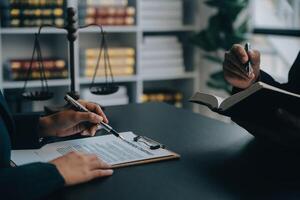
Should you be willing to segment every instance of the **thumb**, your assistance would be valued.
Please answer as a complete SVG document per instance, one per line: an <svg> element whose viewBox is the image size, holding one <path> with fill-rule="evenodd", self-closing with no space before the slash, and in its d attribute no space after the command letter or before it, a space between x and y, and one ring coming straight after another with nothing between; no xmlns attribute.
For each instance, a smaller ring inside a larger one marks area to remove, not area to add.
<svg viewBox="0 0 300 200"><path fill-rule="evenodd" d="M260 59L260 52L256 50L250 50L249 52L248 50L248 55L251 62L254 67L258 67L257 66L259 67Z"/></svg>

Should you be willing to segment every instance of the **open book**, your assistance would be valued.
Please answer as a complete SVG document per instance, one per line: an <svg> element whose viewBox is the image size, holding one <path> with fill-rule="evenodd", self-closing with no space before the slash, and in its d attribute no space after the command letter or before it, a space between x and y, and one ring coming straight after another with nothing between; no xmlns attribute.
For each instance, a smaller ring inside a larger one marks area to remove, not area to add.
<svg viewBox="0 0 300 200"><path fill-rule="evenodd" d="M47 162L72 151L77 151L79 152L96 154L98 156L103 160L114 167L114 168L140 164L178 158L181 156L164 148L160 148L152 150L144 142L134 141L135 134L131 132L124 132L120 134L127 140L125 141L111 134L107 135L84 138L59 142L51 143L44 146L40 149L26 150L13 150L11 154L11 160L16 166L34 162Z"/></svg>
<svg viewBox="0 0 300 200"><path fill-rule="evenodd" d="M217 96L212 95L199 92L195 93L190 100L192 102L204 105L208 107L214 111L225 115L238 110L243 107L253 108L257 109L272 109L281 108L289 110L295 110L294 105L298 103L300 105L300 95L286 91L276 87L267 84L262 82L257 82L248 88L225 99Z"/></svg>

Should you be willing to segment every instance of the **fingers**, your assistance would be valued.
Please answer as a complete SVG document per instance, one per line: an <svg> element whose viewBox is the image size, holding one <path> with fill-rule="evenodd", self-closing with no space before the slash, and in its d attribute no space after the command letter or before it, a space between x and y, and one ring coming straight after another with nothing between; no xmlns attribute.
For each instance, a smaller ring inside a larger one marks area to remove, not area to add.
<svg viewBox="0 0 300 200"><path fill-rule="evenodd" d="M225 52L225 58L223 63L224 77L230 84L236 87L242 88L246 88L250 86L253 81L254 81L255 77L254 73L251 73L249 76L245 69L243 65L237 57L233 54L227 52L226 54Z"/></svg>
<svg viewBox="0 0 300 200"><path fill-rule="evenodd" d="M94 113L90 112L74 112L72 117L74 125L69 128L62 130L59 131L59 135L61 136L65 136L72 135L77 133L81 133L81 135L86 136L94 136L96 133L98 125L92 125L95 124L99 124L103 119L102 117ZM85 124L85 122L90 122L92 126Z"/></svg>
<svg viewBox="0 0 300 200"><path fill-rule="evenodd" d="M95 113L96 113L103 117L103 121L106 123L110 122L108 120L108 119L103 111L99 105L95 104L88 104L95 107L94 108Z"/></svg>
<svg viewBox="0 0 300 200"><path fill-rule="evenodd" d="M91 123L97 124L101 122L102 120L103 122L103 117L100 116L94 113L90 112L76 112L74 117L75 123L78 123L87 121Z"/></svg>
<svg viewBox="0 0 300 200"><path fill-rule="evenodd" d="M92 178L103 177L107 176L111 176L113 174L113 170L111 169L111 165L110 165L106 163L100 159L95 155L86 155L89 157L90 161L90 167Z"/></svg>
<svg viewBox="0 0 300 200"><path fill-rule="evenodd" d="M111 169L111 165L110 165L106 163L100 159L95 155L89 155L90 157L89 156L90 162L89 160L90 165L90 169Z"/></svg>
<svg viewBox="0 0 300 200"><path fill-rule="evenodd" d="M59 130L56 132L56 136L61 137L69 136L72 135L83 132L86 128L81 122L80 124L78 124L70 128L65 129L63 130Z"/></svg>
<svg viewBox="0 0 300 200"><path fill-rule="evenodd" d="M224 72L224 75L227 82L235 87L241 88L243 89L248 87L252 84L252 80L254 79L243 80L245 79L237 79L235 75L229 72Z"/></svg>
<svg viewBox="0 0 300 200"><path fill-rule="evenodd" d="M230 52L237 56L237 57L242 64L245 64L249 59L248 55L243 46L238 44L234 44L230 51Z"/></svg>
<svg viewBox="0 0 300 200"><path fill-rule="evenodd" d="M259 65L260 61L260 52L256 50L250 50L248 53L248 55L253 65Z"/></svg>
<svg viewBox="0 0 300 200"><path fill-rule="evenodd" d="M89 102L83 100L79 100L79 102L83 104L86 108L92 112L93 112L103 117L103 121L106 123L108 123L108 120L105 114L99 105L95 103Z"/></svg>
<svg viewBox="0 0 300 200"><path fill-rule="evenodd" d="M225 57L223 65L224 69L225 70L230 71L238 76L239 76L244 79L248 79L248 74L245 69L237 58L233 55L229 53L225 53Z"/></svg>
<svg viewBox="0 0 300 200"><path fill-rule="evenodd" d="M104 170L100 169L96 170L95 170L91 172L94 179L95 178L109 176L111 176L113 174L113 170L111 169Z"/></svg>
<svg viewBox="0 0 300 200"><path fill-rule="evenodd" d="M81 135L85 136L89 136L87 135L91 136L95 136L96 133L98 129L98 125L94 125L96 126L92 126L89 128L85 128L84 132L83 130L81 134Z"/></svg>
<svg viewBox="0 0 300 200"><path fill-rule="evenodd" d="M247 53L246 51L242 45L236 44L230 49L230 51L225 53L225 58L223 63L224 77L227 82L233 86L239 88L243 89L247 88L253 84L259 76L260 72L260 53L256 50L249 50ZM245 65L250 59L252 66L252 67L249 72L246 69Z"/></svg>

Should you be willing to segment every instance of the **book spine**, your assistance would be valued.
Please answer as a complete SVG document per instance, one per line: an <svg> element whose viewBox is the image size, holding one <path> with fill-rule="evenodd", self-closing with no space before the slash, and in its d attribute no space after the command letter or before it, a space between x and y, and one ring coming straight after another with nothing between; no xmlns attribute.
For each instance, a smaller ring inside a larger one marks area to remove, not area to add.
<svg viewBox="0 0 300 200"><path fill-rule="evenodd" d="M165 102L174 105L178 107L182 107L183 94L179 91L171 91L164 89L153 89L147 90L147 88L144 92L144 93L141 98L142 100L142 102Z"/></svg>
<svg viewBox="0 0 300 200"><path fill-rule="evenodd" d="M133 7L89 7L81 11L81 15L83 15L86 17L98 18L113 17L133 17L135 14L135 8Z"/></svg>
<svg viewBox="0 0 300 200"><path fill-rule="evenodd" d="M23 59L25 60L10 60L8 67L5 68L6 72L5 73L5 79L10 80L22 80L26 79L27 73L30 67L31 62L32 61L28 60ZM53 59L45 59L43 62L44 72L45 70L45 76L48 78L65 78L69 75L67 70L65 61L60 59L55 60ZM30 80L35 79L39 79L41 74L40 73L39 62L37 61L33 61L32 63L31 74L29 74L29 78Z"/></svg>
<svg viewBox="0 0 300 200"><path fill-rule="evenodd" d="M120 65L132 65L132 67L135 63L135 59L133 58L116 58L118 57L110 59L110 62L111 66ZM87 66L96 66L97 62L97 59L87 59L85 63L86 63ZM101 65L99 66L104 66L104 59L101 59L99 64Z"/></svg>
<svg viewBox="0 0 300 200"><path fill-rule="evenodd" d="M110 58L117 57L132 57L132 59L135 55L135 51L134 48L109 48L108 50L108 54ZM89 58L94 58L94 59L98 58L99 53L100 49L99 48L96 48L92 49L86 49L85 52L81 53L88 59Z"/></svg>
<svg viewBox="0 0 300 200"><path fill-rule="evenodd" d="M134 74L135 58L135 52L134 48L128 47L112 47L108 49L108 53L110 58L110 63L112 71L114 75L115 76L130 75ZM80 52L81 58L82 56L81 63L81 75L84 76L89 77L93 76L94 72L95 72L99 54L100 49L98 48L90 48L84 50ZM103 55L103 53L99 63L99 67L96 76L104 76L105 74L105 64Z"/></svg>
<svg viewBox="0 0 300 200"><path fill-rule="evenodd" d="M92 24L97 23L95 24L110 25L131 25L135 24L135 17L136 11L135 7L132 6L128 6L128 1L119 0L113 1L115 0L103 1L98 1L91 0L93 1L87 1L86 3L80 4L79 9L79 23L84 25L88 24Z"/></svg>
<svg viewBox="0 0 300 200"><path fill-rule="evenodd" d="M6 7L3 12L6 13L8 12L9 17L6 17L3 27L4 26L21 27L26 26L24 27L40 26L44 24L47 24L59 26L63 26L66 16L65 12L66 8L66 1L62 0L37 1L28 0L24 0L20 1L10 0L9 3L9 7Z"/></svg>
<svg viewBox="0 0 300 200"><path fill-rule="evenodd" d="M134 72L134 71L133 67L129 67L131 66L128 67L114 68L113 67L111 68L112 72L115 76L132 75ZM93 76L95 71L94 69L90 70L91 69L87 69L86 68L84 76L85 75L87 77L91 77ZM105 69L101 68L103 69L98 69L97 74L96 72L96 76L105 76ZM108 71L107 73L109 73Z"/></svg>

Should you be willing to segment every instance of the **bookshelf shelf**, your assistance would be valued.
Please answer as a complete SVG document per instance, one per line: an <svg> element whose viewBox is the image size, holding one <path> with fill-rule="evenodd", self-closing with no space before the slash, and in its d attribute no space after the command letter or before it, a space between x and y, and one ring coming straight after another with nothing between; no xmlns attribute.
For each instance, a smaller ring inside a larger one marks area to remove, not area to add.
<svg viewBox="0 0 300 200"><path fill-rule="evenodd" d="M16 89L23 88L24 84L24 82L22 81L4 81L3 84L3 89ZM66 79L55 79L53 80L48 80L48 86L52 87L61 86L68 86L70 84L70 80ZM40 87L41 83L40 80L34 80L32 81L28 81L27 86L29 88Z"/></svg>
<svg viewBox="0 0 300 200"><path fill-rule="evenodd" d="M125 82L133 82L137 81L137 77L135 76L116 76L118 77L114 77L114 81L118 83ZM79 80L80 84L90 84L92 80L91 78L80 78ZM95 83L103 83L105 82L105 78L96 78L95 81Z"/></svg>
<svg viewBox="0 0 300 200"><path fill-rule="evenodd" d="M164 75L154 75L156 76L150 75L151 76L147 75L141 75L141 80L146 81L153 81L168 80L185 79L193 79L197 77L197 74L194 72L185 72L184 74Z"/></svg>
<svg viewBox="0 0 300 200"><path fill-rule="evenodd" d="M37 33L38 29L39 28L32 27L34 28L1 28L0 31L1 34L7 34L5 35L12 34L32 34ZM53 28L44 28L42 32L40 33L45 34L66 34L66 31Z"/></svg>
<svg viewBox="0 0 300 200"><path fill-rule="evenodd" d="M196 31L196 27L192 25L183 25L185 26L181 26L177 27L179 26L161 27L143 27L141 28L143 32L179 32L192 31Z"/></svg>
<svg viewBox="0 0 300 200"><path fill-rule="evenodd" d="M116 33L123 33L123 32L127 33L131 33L131 32L135 33L137 31L137 27L135 26L103 26L103 28L105 32ZM97 27L90 27L80 30L79 29L79 33L99 33L99 28Z"/></svg>
<svg viewBox="0 0 300 200"><path fill-rule="evenodd" d="M116 26L103 26L104 30L107 34L109 47L130 47L135 49L135 63L134 65L136 74L129 76L115 76L115 82L127 88L128 93L129 103L140 103L144 90L152 87L177 89L184 94L184 103L198 88L198 78L199 74L195 65L197 58L197 51L190 45L182 45L182 56L185 72L180 74L152 74L146 75L141 73L145 59L145 50L143 50L144 42L147 36L176 36L179 42L188 41L189 36L198 29L193 19L196 15L196 11L191 12L189 8L196 8L194 0L182 0L184 12L183 20L186 25L162 26L147 26L143 24L143 0L129 0L129 5L136 7L136 15L135 17L136 25L124 26L120 25ZM10 59L21 58L30 58L32 50L32 36L38 31L38 27L30 28L21 28L0 28L0 57L1 71L3 72L4 65ZM85 49L92 48L98 48L99 40L98 34L99 32L99 27L89 27L78 31L78 36L75 42L75 52L76 90L82 93L88 87L91 82L92 78L81 77L82 53ZM65 37L66 31L52 28L45 28L42 32L42 48L44 56L53 57L58 57L68 61L67 43ZM48 80L49 87L54 87L56 99L51 100L52 105L59 105L65 102L59 97L66 93L70 84L70 79L56 79L54 80ZM13 94L15 90L23 88L25 82L21 81L5 81L3 74L0 77L0 89L6 90ZM28 81L28 88L36 88L41 86L40 80ZM96 78L95 83L104 83L106 78ZM78 1L72 1L73 3L68 3L68 6L78 7ZM189 103L183 106L190 109L195 107Z"/></svg>

